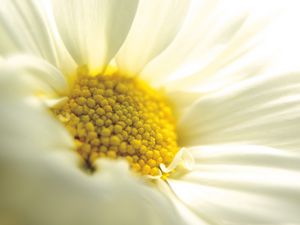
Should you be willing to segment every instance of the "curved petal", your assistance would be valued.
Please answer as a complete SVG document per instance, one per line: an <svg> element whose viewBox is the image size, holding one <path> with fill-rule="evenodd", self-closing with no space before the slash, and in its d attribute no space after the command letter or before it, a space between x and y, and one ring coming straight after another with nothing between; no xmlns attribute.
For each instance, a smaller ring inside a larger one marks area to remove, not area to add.
<svg viewBox="0 0 300 225"><path fill-rule="evenodd" d="M71 148L72 142L68 134L61 124L52 117L49 110L45 108L44 100L51 98L59 97L59 93L66 93L68 86L64 76L55 68L45 61L29 57L16 56L12 58L2 60L0 66L0 93L1 91L0 100L1 104L0 115L1 151L9 152L17 150L21 150L28 147L28 150L31 150L31 146L40 145L40 151L46 150L55 144L59 147Z"/></svg>
<svg viewBox="0 0 300 225"><path fill-rule="evenodd" d="M117 63L122 73L132 75L136 75L143 69L145 65L158 55L172 42L180 28L186 16L190 1L172 0L161 1L157 0L150 1L142 0L138 8L137 13L132 25L131 29L125 42L117 56Z"/></svg>
<svg viewBox="0 0 300 225"><path fill-rule="evenodd" d="M63 45L56 34L56 29L51 20L54 20L49 15L49 5L47 5L48 1L43 1L31 0L27 1L7 0L1 1L0 12L0 29L1 33L0 50L0 55L25 54L30 54L41 57L62 70L67 75L75 71L75 66L73 61L65 50Z"/></svg>
<svg viewBox="0 0 300 225"><path fill-rule="evenodd" d="M109 225L118 224L145 224L149 225L164 224L182 224L169 200L165 196L154 189L134 179L124 167L125 163L121 167L114 162L103 164L101 168L101 173L96 176L90 176L67 164L64 160L59 160L51 154L46 155L32 155L30 157L0 157L1 167L1 171L0 175L2 184L0 188L1 203L0 204L0 221L3 225L3 217L6 216L5 220L11 220L17 224L33 224L58 225L62 224L71 225L77 225L86 224L94 225L105 224Z"/></svg>
<svg viewBox="0 0 300 225"><path fill-rule="evenodd" d="M88 66L92 73L98 73L103 71L111 59L119 49L125 38L131 25L136 9L138 1L134 0L116 1L118 0L90 0L92 1L71 0L63 1L53 0L53 11L60 34L68 50L79 66L88 65Z"/></svg>
<svg viewBox="0 0 300 225"><path fill-rule="evenodd" d="M181 201L183 205L202 220L206 221L210 224L235 224L239 225L248 224L299 224L300 220L298 210L300 203L300 159L299 155L280 150L258 146L229 146L206 146L190 149L198 165L193 170L179 179L171 179L168 181L173 193L172 198Z"/></svg>
<svg viewBox="0 0 300 225"><path fill-rule="evenodd" d="M298 125L300 121L299 107L300 97L299 93L300 81L299 73L280 74L266 73L236 83L219 90L203 96L187 110L179 123L179 129L181 141L183 146L207 145L222 143L244 143L258 145L262 145L292 150L298 150L300 143L298 136L300 127Z"/></svg>
<svg viewBox="0 0 300 225"><path fill-rule="evenodd" d="M5 36L9 37L11 43L8 48L7 42L1 42L0 50L2 54L7 54L14 53L14 49L16 49L23 52L32 53L43 57L53 64L56 64L56 55L55 48L53 44L53 37L43 14L41 10L41 5L36 1L14 1L5 0L1 2L0 13L0 24Z"/></svg>
<svg viewBox="0 0 300 225"><path fill-rule="evenodd" d="M255 7L249 7L250 1L244 1L242 2L234 0L226 1L219 1L193 1L187 20L175 39L169 47L143 69L142 76L146 79L151 80L156 86L169 85L171 81L176 82L172 85L181 89L187 86L188 80L191 87L194 83L198 84L200 80L208 76L212 76L217 71L236 60L249 51L260 37L260 32L264 26L266 21L260 16L256 15ZM184 76L190 76L184 80L178 79ZM266 15L271 13L264 12Z"/></svg>
<svg viewBox="0 0 300 225"><path fill-rule="evenodd" d="M44 61L21 57L0 60L0 101L1 105L0 112L0 176L1 183L0 192L0 224L37 225L41 224L50 225L79 225L87 223L91 225L108 224L148 224L148 225L181 223L171 203L163 194L148 186L131 175L125 163L121 163L100 161L98 165L99 173L94 175L86 174L80 169L79 156L72 150L73 141L58 120L54 119L40 97L40 92L43 91L48 95L55 93L63 87L66 83L64 76Z"/></svg>

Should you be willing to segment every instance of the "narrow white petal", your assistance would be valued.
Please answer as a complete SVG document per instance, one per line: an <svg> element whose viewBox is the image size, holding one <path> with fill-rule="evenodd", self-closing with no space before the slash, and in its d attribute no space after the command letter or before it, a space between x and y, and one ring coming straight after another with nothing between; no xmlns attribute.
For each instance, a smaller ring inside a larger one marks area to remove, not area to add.
<svg viewBox="0 0 300 225"><path fill-rule="evenodd" d="M280 74L266 73L235 83L217 91L200 97L198 101L194 103L182 118L179 123L179 129L181 141L184 146L202 145L222 143L243 143L276 147L293 150L298 150L300 142L298 136L300 127L298 125L300 121L299 105L300 99L299 91L300 85L299 73Z"/></svg>
<svg viewBox="0 0 300 225"><path fill-rule="evenodd" d="M173 191L168 182L166 182L162 180L157 180L157 187L172 200L179 214L180 214L186 225L216 225L216 223L214 223L198 213L194 209L190 207L184 202L179 198L177 197L175 192Z"/></svg>
<svg viewBox="0 0 300 225"><path fill-rule="evenodd" d="M172 42L180 28L186 16L186 14L190 1L172 0L161 1L157 0L152 1L142 0L139 5L136 16L132 25L131 29L125 42L117 56L117 62L122 73L133 75L137 74L143 69L145 65L162 52Z"/></svg>
<svg viewBox="0 0 300 225"><path fill-rule="evenodd" d="M193 3L186 22L174 41L167 49L148 65L142 73L142 76L153 81L157 85L161 85L173 79L181 74L192 74L198 71L197 78L200 78L199 73L204 77L207 73L212 74L226 64L230 63L250 48L254 41L257 37L264 21L260 18L259 23L253 19L251 21L248 16L256 13L248 6L249 2L241 2L233 0L224 2L220 1L193 1ZM193 78L191 83L196 82ZM181 87L181 80L178 85Z"/></svg>
<svg viewBox="0 0 300 225"><path fill-rule="evenodd" d="M73 60L69 55L57 34L57 30L53 21L53 17L49 12L49 2L45 1L31 0L27 1L9 0L5 0L1 2L0 11L0 30L1 34L0 41L0 54L6 56L23 53L37 56L42 58L49 62L61 70L67 76L71 75L74 73L76 66Z"/></svg>
<svg viewBox="0 0 300 225"><path fill-rule="evenodd" d="M9 46L6 46L7 42L0 42L0 52L3 54L11 54L15 52L15 51L19 51L36 54L44 58L50 62L56 65L56 54L54 45L53 41L53 37L45 18L45 14L42 10L40 2L36 1L15 1L5 0L1 2L0 11L0 25L1 29L10 40Z"/></svg>
<svg viewBox="0 0 300 225"><path fill-rule="evenodd" d="M74 59L80 66L87 64L92 73L99 73L106 67L108 63L118 50L126 36L131 25L137 6L137 0L127 0L123 1L111 0L92 0L90 1L72 0L63 1L53 0L53 11L60 34L67 48Z"/></svg>
<svg viewBox="0 0 300 225"><path fill-rule="evenodd" d="M300 203L300 175L299 171L300 167L300 159L298 155L275 149L256 146L219 146L201 147L192 149L197 165L195 170L176 180L170 178L169 183L177 198L189 209L196 214L202 219L204 218L212 224L229 224L233 225L254 224L298 224L300 221L298 210Z"/></svg>

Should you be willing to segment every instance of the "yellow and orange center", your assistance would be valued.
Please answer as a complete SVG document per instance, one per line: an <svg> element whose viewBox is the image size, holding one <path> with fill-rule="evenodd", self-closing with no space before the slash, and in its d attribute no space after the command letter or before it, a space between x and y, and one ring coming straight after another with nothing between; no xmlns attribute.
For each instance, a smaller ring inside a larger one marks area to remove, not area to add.
<svg viewBox="0 0 300 225"><path fill-rule="evenodd" d="M177 140L175 128L175 120L170 106L166 98L160 92L153 89L144 82L136 78L132 78L115 74L111 75L99 75L94 77L85 75L80 75L75 83L67 101L62 107L53 110L55 114L64 124L74 138L77 147L77 151L84 160L86 167L93 168L96 160L100 158L125 158L128 162L133 170L142 174L156 176L161 174L160 168L160 164L169 165L173 159L178 150Z"/></svg>

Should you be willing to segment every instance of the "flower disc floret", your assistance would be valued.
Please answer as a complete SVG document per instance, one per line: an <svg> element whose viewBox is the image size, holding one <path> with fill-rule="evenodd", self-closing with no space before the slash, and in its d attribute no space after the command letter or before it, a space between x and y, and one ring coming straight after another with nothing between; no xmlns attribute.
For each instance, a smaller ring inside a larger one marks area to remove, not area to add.
<svg viewBox="0 0 300 225"><path fill-rule="evenodd" d="M171 108L166 98L159 92L153 89L144 82L136 78L128 77L114 74L112 75L99 75L94 77L85 75L80 75L74 85L67 102L61 107L53 111L61 120L74 138L77 147L77 151L84 160L85 164L93 167L96 160L102 157L114 159L119 158L123 158L127 160L133 170L142 174L154 176L161 174L160 167L161 162L167 166L170 164L178 150L175 121Z"/></svg>

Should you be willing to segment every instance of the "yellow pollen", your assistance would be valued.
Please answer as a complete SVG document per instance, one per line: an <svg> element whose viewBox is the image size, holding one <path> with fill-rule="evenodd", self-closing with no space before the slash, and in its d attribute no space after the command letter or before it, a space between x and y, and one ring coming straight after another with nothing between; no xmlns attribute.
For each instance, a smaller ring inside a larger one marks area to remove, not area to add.
<svg viewBox="0 0 300 225"><path fill-rule="evenodd" d="M67 101L63 106L53 111L66 127L74 138L77 147L77 151L84 160L86 166L92 169L96 160L102 157L114 159L119 158L123 158L127 160L132 170L142 174L156 176L162 173L159 166L162 163L167 166L170 164L178 150L177 139L175 129L175 120L168 102L161 93L153 89L145 83L138 79L112 74L114 75L99 75L94 77L80 74Z"/></svg>

